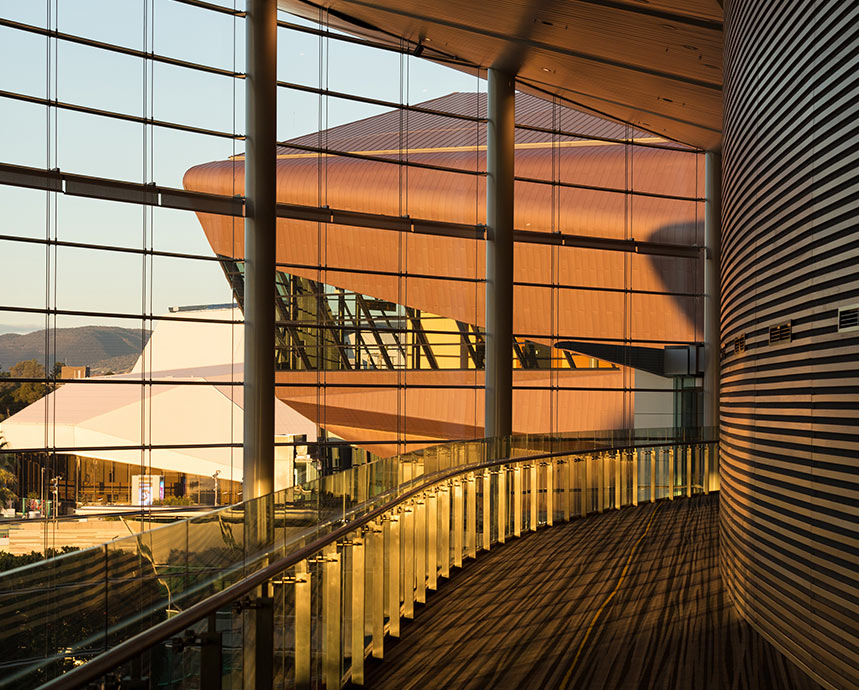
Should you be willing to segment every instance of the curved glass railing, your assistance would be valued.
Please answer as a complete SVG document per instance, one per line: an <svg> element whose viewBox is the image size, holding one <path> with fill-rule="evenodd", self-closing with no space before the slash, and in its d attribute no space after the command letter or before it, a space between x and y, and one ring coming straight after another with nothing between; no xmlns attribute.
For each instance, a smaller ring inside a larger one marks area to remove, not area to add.
<svg viewBox="0 0 859 690"><path fill-rule="evenodd" d="M446 444L363 465L266 496L0 575L0 688L57 687L78 687L108 672L146 682L146 687L193 688L236 687L248 673L270 673L279 687L340 686L347 680L362 683L364 655L383 656L385 635L398 635L400 618L413 616L414 606L465 560L498 543L545 525L627 505L706 492L718 488L714 442L699 433L678 437L671 429L627 433L517 436Z"/></svg>

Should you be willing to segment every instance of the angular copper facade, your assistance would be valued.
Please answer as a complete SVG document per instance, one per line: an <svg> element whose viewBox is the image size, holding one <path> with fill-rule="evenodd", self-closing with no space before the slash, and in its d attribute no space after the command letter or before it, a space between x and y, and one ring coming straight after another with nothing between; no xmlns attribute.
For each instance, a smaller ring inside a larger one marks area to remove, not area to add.
<svg viewBox="0 0 859 690"><path fill-rule="evenodd" d="M583 137L630 138L649 144L667 144L647 134L568 109L554 108L554 126L584 137L559 136L539 131L517 129L516 174L518 178L557 180L561 185L516 181L516 227L520 230L682 245L700 245L703 219L697 191L703 180L702 157L687 149L642 147ZM400 112L391 112L292 140L278 151L278 202L469 224L484 223L485 190L482 177L307 151L307 147L462 169L474 173L485 169L485 126L481 123L419 112L408 112L407 130L401 128ZM563 338L604 339L634 344L693 343L701 340L700 259L543 244L516 243L515 268L517 282L561 286L516 285L514 331L529 340L548 344ZM485 250L482 240L283 219L278 222L278 259L289 273L478 326L484 325L483 277ZM473 388L482 386L482 371L405 372L408 422L394 423L403 402L372 389L339 389L332 378L319 406L306 402L316 394L300 386L296 371L279 374L291 386L278 388L281 399L325 425L361 430L357 436L398 434L438 440L482 435L482 403ZM516 432L566 431L629 426L633 406L632 373L622 368L592 373L566 369L541 372L541 382L525 384L525 372L517 371L514 385L596 388L609 390L516 390L514 425ZM186 189L231 195L242 193L243 160L239 157L193 167L184 178ZM225 216L197 214L216 254L243 259L243 223ZM547 102L521 93L517 97L517 123L552 128L554 107ZM484 96L459 92L421 105L440 111L478 115L485 106ZM409 381L419 374L427 387L443 380L471 389L408 389ZM353 385L365 379L378 385L380 372L335 372ZM422 276L439 275L462 280L436 280Z"/></svg>

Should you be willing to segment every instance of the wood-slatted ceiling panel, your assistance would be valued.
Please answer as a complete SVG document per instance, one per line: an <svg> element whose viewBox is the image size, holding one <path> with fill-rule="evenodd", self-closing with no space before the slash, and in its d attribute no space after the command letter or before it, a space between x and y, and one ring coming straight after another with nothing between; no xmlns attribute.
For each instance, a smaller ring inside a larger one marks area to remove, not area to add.
<svg viewBox="0 0 859 690"><path fill-rule="evenodd" d="M528 2L520 0L495 0L478 12L471 0L436 0L430 4L416 0L333 0L326 5L341 16L329 15L331 26L389 41L392 33L415 43L424 41L426 57L438 50L484 68L495 66L517 72L525 90L535 93L554 94L636 126L702 148L717 147L721 136L722 38L721 9L715 0L640 3L632 0L559 0ZM319 12L303 0L280 0L281 8L317 20ZM349 23L344 16L378 27L383 31L374 32Z"/></svg>

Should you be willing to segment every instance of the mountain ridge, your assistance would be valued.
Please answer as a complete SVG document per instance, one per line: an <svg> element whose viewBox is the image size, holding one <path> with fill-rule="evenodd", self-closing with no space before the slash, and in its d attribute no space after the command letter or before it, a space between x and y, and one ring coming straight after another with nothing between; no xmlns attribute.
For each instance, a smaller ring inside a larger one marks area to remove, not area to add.
<svg viewBox="0 0 859 690"><path fill-rule="evenodd" d="M45 348L47 336L50 353L46 366L50 371L56 361L72 366L88 366L92 369L101 369L101 365L124 364L130 359L136 360L152 332L145 329L133 329L109 326L83 326L74 328L62 328L47 332L43 329L24 334L9 333L0 335L0 368L7 370L17 362L33 359L46 365ZM135 362L131 361L129 369Z"/></svg>

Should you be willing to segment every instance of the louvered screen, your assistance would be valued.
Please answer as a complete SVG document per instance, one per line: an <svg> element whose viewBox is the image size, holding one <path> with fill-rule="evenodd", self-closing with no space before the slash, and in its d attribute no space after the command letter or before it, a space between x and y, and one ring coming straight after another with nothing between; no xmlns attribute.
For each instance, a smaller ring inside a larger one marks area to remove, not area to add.
<svg viewBox="0 0 859 690"><path fill-rule="evenodd" d="M859 5L839 0L815 2L736 0L726 3L724 142L723 146L722 343L744 336L748 348L723 359L721 366L721 540L723 576L741 613L788 655L833 688L859 688L859 638L857 558L857 500L859 496L859 332L849 331L859 315L842 308L844 298L859 294L859 273L855 270L859 237L855 222L855 199L859 193L856 125L859 90L855 59L859 35Z"/></svg>

